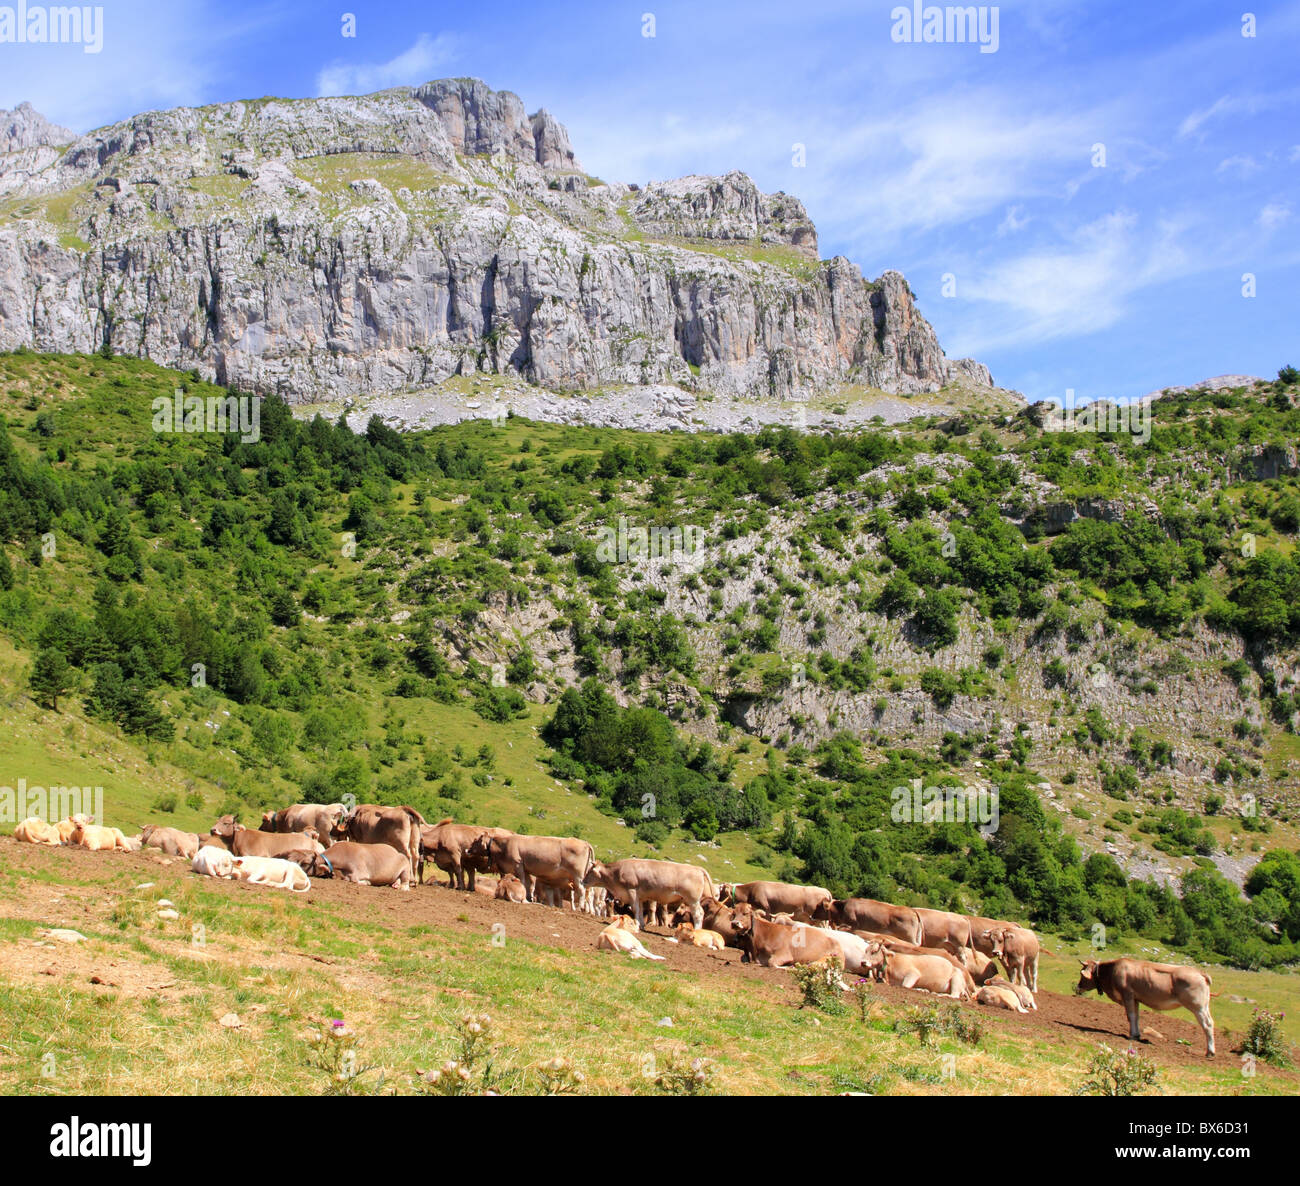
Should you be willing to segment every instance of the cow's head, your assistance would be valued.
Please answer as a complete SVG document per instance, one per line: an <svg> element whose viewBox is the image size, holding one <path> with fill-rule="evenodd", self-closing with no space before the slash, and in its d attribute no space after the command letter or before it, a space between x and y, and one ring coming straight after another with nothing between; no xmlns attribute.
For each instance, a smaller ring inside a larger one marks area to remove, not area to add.
<svg viewBox="0 0 1300 1186"><path fill-rule="evenodd" d="M1081 971L1080 978L1074 990L1075 995L1082 995L1094 989L1100 993L1102 990L1098 975L1098 961L1089 959L1081 962Z"/></svg>
<svg viewBox="0 0 1300 1186"><path fill-rule="evenodd" d="M334 874L334 868L326 853L304 851L291 854L291 859L297 860L301 867L313 877L322 878L332 878Z"/></svg>
<svg viewBox="0 0 1300 1186"><path fill-rule="evenodd" d="M274 832L277 812L264 812L261 819L260 830L264 832Z"/></svg>
<svg viewBox="0 0 1300 1186"><path fill-rule="evenodd" d="M142 844L146 843L158 826L150 824L142 827L139 834L139 838Z"/></svg>
<svg viewBox="0 0 1300 1186"><path fill-rule="evenodd" d="M233 815L224 815L210 828L210 834L223 839L228 840L238 831L242 830L242 825L238 823Z"/></svg>
<svg viewBox="0 0 1300 1186"><path fill-rule="evenodd" d="M732 919L733 929L738 939L751 937L754 925L755 913L750 905L743 903L733 908Z"/></svg>
<svg viewBox="0 0 1300 1186"><path fill-rule="evenodd" d="M862 964L863 969L871 979L883 980L887 972L887 966L890 953L888 948L881 942L876 940L866 942L865 954Z"/></svg>
<svg viewBox="0 0 1300 1186"><path fill-rule="evenodd" d="M985 930L982 935L983 939L990 944L990 953L995 958L1002 958L1004 954L1004 944L1006 932L1001 930Z"/></svg>
<svg viewBox="0 0 1300 1186"><path fill-rule="evenodd" d="M820 900L812 914L813 921L819 923L831 923L839 921L839 909L843 903L831 898Z"/></svg>
<svg viewBox="0 0 1300 1186"><path fill-rule="evenodd" d="M487 860L491 854L491 844L492 838L489 833L485 830L474 837L465 852L469 857L479 860Z"/></svg>

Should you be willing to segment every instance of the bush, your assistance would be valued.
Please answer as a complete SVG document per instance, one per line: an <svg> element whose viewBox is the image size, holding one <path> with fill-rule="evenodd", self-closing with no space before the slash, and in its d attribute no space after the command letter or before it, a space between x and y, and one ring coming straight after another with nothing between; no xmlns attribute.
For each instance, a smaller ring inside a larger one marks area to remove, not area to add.
<svg viewBox="0 0 1300 1186"><path fill-rule="evenodd" d="M841 995L846 987L842 978L843 962L838 956L832 955L809 964L794 966L791 970L793 978L802 995L801 1008L816 1008L828 1013L837 1015L846 1012L846 1007Z"/></svg>
<svg viewBox="0 0 1300 1186"><path fill-rule="evenodd" d="M1143 1055L1132 1049L1119 1054L1103 1043L1089 1065L1086 1078L1075 1094L1097 1096L1130 1096L1140 1094L1155 1083L1157 1072L1155 1065Z"/></svg>
<svg viewBox="0 0 1300 1186"><path fill-rule="evenodd" d="M1285 1016L1284 1012L1275 1014L1263 1008L1256 1008L1253 1012L1251 1021L1242 1046L1242 1052L1279 1067L1288 1068L1292 1065L1290 1046L1282 1031L1281 1024Z"/></svg>

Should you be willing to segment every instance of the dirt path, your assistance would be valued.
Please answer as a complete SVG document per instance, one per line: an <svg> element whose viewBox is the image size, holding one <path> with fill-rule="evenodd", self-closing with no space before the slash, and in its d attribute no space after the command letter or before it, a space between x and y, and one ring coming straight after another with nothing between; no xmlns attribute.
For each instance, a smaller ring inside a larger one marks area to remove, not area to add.
<svg viewBox="0 0 1300 1186"><path fill-rule="evenodd" d="M504 924L506 937L573 951L592 952L603 923L588 916L534 904L519 904L431 884L406 892L315 879L309 894L299 895L210 878L204 888L233 895L278 893L291 907L310 913L324 905L351 920L401 929L419 925L465 932L490 933L494 924ZM1037 994L1038 1010L1024 1015L966 1004L996 1030L1064 1044L1107 1042L1119 1050L1130 1045L1123 1008L1097 996L1077 997L1044 991ZM0 869L19 876L62 866L80 880L102 873L107 865L137 869L140 882L154 880L164 873L189 878L188 862L163 857L156 853L95 853L73 848L51 848L17 843L0 836ZM660 927L643 931L643 942L668 961L659 967L674 975L744 981L777 998L793 1000L789 971L741 964L739 951L711 952L674 943ZM103 887L25 880L23 897L16 903L10 895L0 900L0 913L27 919L40 926L90 926L105 910ZM1183 1016L1143 1012L1144 1052L1165 1064L1204 1064L1204 1042L1198 1026ZM877 984L876 998L899 1006L934 1000L924 994ZM26 978L17 953L10 945L0 951L0 974ZM1218 1058L1233 1057L1220 1041ZM1147 1039L1147 1030L1154 1030L1161 1036ZM158 972L151 968L141 981Z"/></svg>

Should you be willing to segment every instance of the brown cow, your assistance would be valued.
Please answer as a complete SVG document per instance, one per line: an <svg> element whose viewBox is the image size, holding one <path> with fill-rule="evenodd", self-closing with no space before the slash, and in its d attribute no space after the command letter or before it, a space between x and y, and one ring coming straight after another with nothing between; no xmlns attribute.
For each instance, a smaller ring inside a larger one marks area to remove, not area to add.
<svg viewBox="0 0 1300 1186"><path fill-rule="evenodd" d="M420 844L421 828L427 823L418 811L408 806L388 807L376 805L359 805L350 813L342 818L334 829L334 837L361 843L386 844L407 856L413 880L419 877Z"/></svg>
<svg viewBox="0 0 1300 1186"><path fill-rule="evenodd" d="M896 987L921 989L938 995L951 997L955 999L967 999L972 995L967 986L970 982L969 974L939 956L904 953L888 953L885 969L885 982Z"/></svg>
<svg viewBox="0 0 1300 1186"><path fill-rule="evenodd" d="M220 818L210 831L211 835L226 843L233 855L285 858L298 851L317 851L321 848L313 832L275 834L250 830L229 815Z"/></svg>
<svg viewBox="0 0 1300 1186"><path fill-rule="evenodd" d="M489 872L491 865L485 854L470 855L474 841L483 835L506 837L514 834L506 829L460 824L447 817L432 826L425 826L420 829L420 857L419 880L423 884L425 860L432 857L435 866L449 876L449 888L474 891L476 874Z"/></svg>
<svg viewBox="0 0 1300 1186"><path fill-rule="evenodd" d="M1205 1036L1207 1057L1215 1055L1213 1019L1210 1012L1211 976L1196 968L1154 963L1130 957L1101 962L1091 960L1081 961L1081 976L1074 993L1081 995L1091 989L1124 1006L1129 1021L1130 1039L1141 1039L1139 1019L1140 1004L1162 1012L1183 1006L1193 1013Z"/></svg>
<svg viewBox="0 0 1300 1186"><path fill-rule="evenodd" d="M340 803L326 805L318 804L296 804L274 812L263 812L260 831L275 833L303 832L313 828L323 846L328 847L334 840L333 831L346 812L345 806Z"/></svg>
<svg viewBox="0 0 1300 1186"><path fill-rule="evenodd" d="M736 935L733 923L733 910L715 898L707 897L701 900L703 913L703 927L721 935L726 945L733 948L739 948L740 944Z"/></svg>
<svg viewBox="0 0 1300 1186"><path fill-rule="evenodd" d="M175 828L155 825L146 825L141 830L139 837L142 846L158 848L166 855L183 857L192 860L199 848L200 840L197 834L185 832Z"/></svg>
<svg viewBox="0 0 1300 1186"><path fill-rule="evenodd" d="M707 870L686 863L638 858L624 858L607 866L594 862L585 876L586 884L603 886L611 897L630 907L639 924L647 925L642 911L647 906L658 907L663 923L668 924L668 910L680 902L690 910L692 923L699 928L703 925L702 899L714 896L715 887Z"/></svg>
<svg viewBox="0 0 1300 1186"><path fill-rule="evenodd" d="M1007 970L1009 980L1014 984L1025 984L1033 991L1037 991L1039 944L1036 934L1025 928L1014 926L1001 931L985 933L984 939L994 946L993 954L1002 960Z"/></svg>
<svg viewBox="0 0 1300 1186"><path fill-rule="evenodd" d="M1013 928L1018 925L1009 921L987 918L980 916L966 916L970 926L972 947L987 956L993 956L991 940L985 937L984 932L989 931L995 932Z"/></svg>
<svg viewBox="0 0 1300 1186"><path fill-rule="evenodd" d="M469 855L476 858L485 856L500 874L513 873L524 884L529 901L534 901L533 880L540 877L548 881L567 881L570 887L570 905L576 912L578 896L582 893L585 879L595 863L593 848L589 842L571 837L522 836L512 834L505 836L482 835L470 846Z"/></svg>
<svg viewBox="0 0 1300 1186"><path fill-rule="evenodd" d="M410 891L414 875L410 868L409 858L391 845L342 841L315 855L312 867L307 871L313 876L320 878L336 877L362 885L389 886Z"/></svg>
<svg viewBox="0 0 1300 1186"><path fill-rule="evenodd" d="M885 953L880 945L867 942L849 933L800 924L780 924L762 918L743 903L733 913L733 924L739 943L752 962L765 967L781 967L814 963L833 954L847 971L866 975L884 963Z"/></svg>
<svg viewBox="0 0 1300 1186"><path fill-rule="evenodd" d="M901 907L872 899L852 898L843 901L836 899L818 908L814 916L815 921L829 921L832 926L892 935L911 943L921 945L923 936L922 926L917 911L910 907Z"/></svg>
<svg viewBox="0 0 1300 1186"><path fill-rule="evenodd" d="M966 916L947 911L917 908L917 914L920 919L923 931L922 946L941 947L956 953L971 946L971 934L969 921Z"/></svg>
<svg viewBox="0 0 1300 1186"><path fill-rule="evenodd" d="M505 874L500 879L495 890L495 898L501 900L507 900L521 903L527 900L526 890L519 878L512 874Z"/></svg>
<svg viewBox="0 0 1300 1186"><path fill-rule="evenodd" d="M773 881L757 881L736 885L733 889L733 905L748 904L769 914L788 913L798 921L812 923L819 907L829 904L834 899L830 891L818 887L798 885Z"/></svg>

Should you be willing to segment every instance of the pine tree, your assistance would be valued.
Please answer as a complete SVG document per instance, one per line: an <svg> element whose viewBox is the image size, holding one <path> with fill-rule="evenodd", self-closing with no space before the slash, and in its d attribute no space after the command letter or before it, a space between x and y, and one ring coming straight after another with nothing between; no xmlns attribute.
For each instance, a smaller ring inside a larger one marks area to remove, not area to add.
<svg viewBox="0 0 1300 1186"><path fill-rule="evenodd" d="M55 648L46 647L39 650L34 660L30 676L30 685L39 705L58 711L58 699L72 690L73 682L73 672L63 652Z"/></svg>

